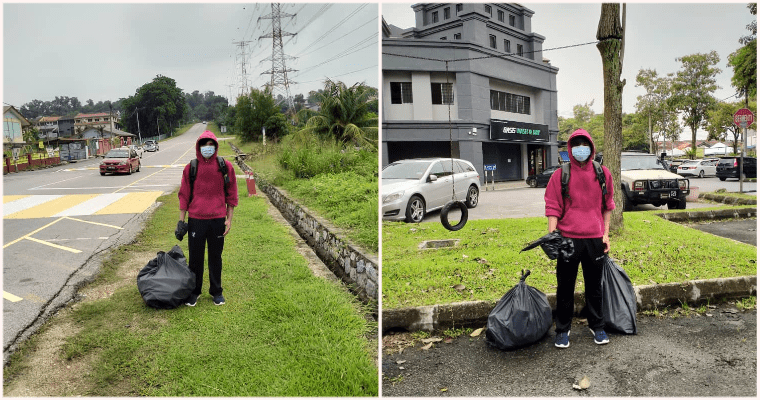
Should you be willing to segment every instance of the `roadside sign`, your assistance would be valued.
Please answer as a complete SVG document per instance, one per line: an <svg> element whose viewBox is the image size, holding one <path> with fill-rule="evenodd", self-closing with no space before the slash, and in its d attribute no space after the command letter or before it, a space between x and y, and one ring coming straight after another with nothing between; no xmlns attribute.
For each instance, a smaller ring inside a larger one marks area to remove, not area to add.
<svg viewBox="0 0 760 400"><path fill-rule="evenodd" d="M12 152L14 161L17 161L19 157L20 151L21 149L17 147L16 147L12 149Z"/></svg>
<svg viewBox="0 0 760 400"><path fill-rule="evenodd" d="M737 111L734 115L734 123L738 126L742 128L746 128L754 122L754 115L749 109L743 108Z"/></svg>
<svg viewBox="0 0 760 400"><path fill-rule="evenodd" d="M496 164L484 164L484 170L487 171L495 171L496 169Z"/></svg>

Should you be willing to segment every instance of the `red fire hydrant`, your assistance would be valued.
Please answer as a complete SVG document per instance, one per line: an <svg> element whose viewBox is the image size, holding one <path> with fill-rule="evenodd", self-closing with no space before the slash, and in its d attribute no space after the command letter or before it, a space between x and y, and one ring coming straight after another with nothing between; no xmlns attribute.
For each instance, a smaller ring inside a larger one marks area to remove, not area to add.
<svg viewBox="0 0 760 400"><path fill-rule="evenodd" d="M246 171L246 180L248 192L248 197L250 197L257 194L256 191L255 181L253 173L249 171Z"/></svg>

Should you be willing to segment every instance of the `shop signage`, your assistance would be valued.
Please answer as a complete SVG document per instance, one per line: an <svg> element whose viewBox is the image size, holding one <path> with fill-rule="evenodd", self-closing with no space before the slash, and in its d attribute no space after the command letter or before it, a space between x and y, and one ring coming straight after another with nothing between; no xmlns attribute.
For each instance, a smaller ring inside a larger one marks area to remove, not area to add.
<svg viewBox="0 0 760 400"><path fill-rule="evenodd" d="M490 138L492 140L514 141L531 142L549 142L549 136L548 125L533 124L529 123L501 120L491 119Z"/></svg>

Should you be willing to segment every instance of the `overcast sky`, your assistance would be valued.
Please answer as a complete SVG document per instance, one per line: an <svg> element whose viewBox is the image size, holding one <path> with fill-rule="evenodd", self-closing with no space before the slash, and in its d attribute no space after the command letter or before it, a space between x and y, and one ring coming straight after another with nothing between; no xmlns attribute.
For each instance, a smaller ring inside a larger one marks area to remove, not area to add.
<svg viewBox="0 0 760 400"><path fill-rule="evenodd" d="M236 98L242 84L241 49L234 42L250 41L246 50L248 85L261 88L271 77L260 73L272 68L272 60L260 62L272 55L272 38L258 39L267 32L271 34L271 19L258 19L271 13L270 3L206 4L3 4L3 102L18 107L35 99L50 101L56 96L76 97L84 104L89 98L96 102L124 98L134 95L137 89L160 74L175 79L178 87L187 93L212 91L217 95ZM295 37L283 39L285 55L299 57L287 62L287 67L300 71L290 73L289 78L297 83L289 87L292 95L321 88L325 77L351 84L364 82L373 87L378 87L378 3L283 4L282 12L297 16L282 19L282 32L298 33Z"/></svg>
<svg viewBox="0 0 760 400"><path fill-rule="evenodd" d="M675 58L698 53L708 53L713 50L717 51L721 60L716 66L724 71L716 79L721 88L715 92L716 98L732 102L735 91L730 82L733 71L727 64L727 56L741 47L738 39L750 33L745 26L757 17L750 14L745 3L702 3L658 4L628 3L627 8L626 38L622 79L626 80L623 95L623 112L635 112L637 97L647 93L644 89L636 86L636 76L640 69L655 69L659 76L677 72L682 64ZM545 37L543 57L549 59L552 65L560 69L557 76L558 98L558 115L565 117L573 117L573 106L593 102L592 109L599 114L603 113L603 82L601 56L595 45L590 45L560 50L548 51L548 49L595 41L601 8L600 4L571 4L520 2L535 13L531 19L533 31ZM382 13L386 22L403 29L414 27L414 12L410 7L412 3L382 3ZM697 138L706 138L706 133L700 132ZM687 131L689 140L692 134Z"/></svg>

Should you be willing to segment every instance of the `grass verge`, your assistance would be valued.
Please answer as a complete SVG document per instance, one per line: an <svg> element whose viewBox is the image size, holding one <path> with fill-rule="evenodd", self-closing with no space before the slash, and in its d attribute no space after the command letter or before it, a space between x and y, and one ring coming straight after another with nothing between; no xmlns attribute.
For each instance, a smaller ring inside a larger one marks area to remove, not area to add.
<svg viewBox="0 0 760 400"><path fill-rule="evenodd" d="M77 326L76 334L66 337L59 351L54 352L57 366L72 365L87 359L86 373L75 375L82 382L78 390L43 395L129 396L376 396L378 392L377 368L373 358L377 350L372 333L377 327L364 319L365 307L340 285L315 277L308 268L305 260L294 248L295 243L286 227L275 222L268 214L268 203L261 197L246 197L244 180L238 180L240 203L236 210L231 231L225 242L223 280L227 305L215 306L206 292L202 295L196 307L182 307L172 310L156 310L145 306L133 280L137 272L149 259L137 260L138 268L131 272L130 282L115 290L108 298L77 303L50 323ZM107 286L124 279L121 269L134 254L169 250L177 242L173 235L177 217L178 202L176 192L158 199L163 205L156 210L134 242L115 250L93 285ZM37 366L27 363L40 340L32 339L25 344L5 371L5 393L13 386L14 375ZM179 245L187 255L187 240ZM57 379L55 372L48 379Z"/></svg>
<svg viewBox="0 0 760 400"><path fill-rule="evenodd" d="M547 294L556 291L556 261L549 260L539 248L520 253L520 249L546 233L546 219L542 217L531 218L469 221L463 229L455 232L446 231L439 223L406 224L401 222L383 222L383 305L384 309L438 304L474 300L498 300L505 292L518 283L521 269L528 269L532 271L526 282ZM634 285L670 283L690 280L756 275L757 247L722 238L661 219L654 214L662 211L625 213L625 232L611 237L611 255L626 271ZM458 247L419 251L418 245L425 240L439 240L460 239ZM576 290L583 291L582 274Z"/></svg>

